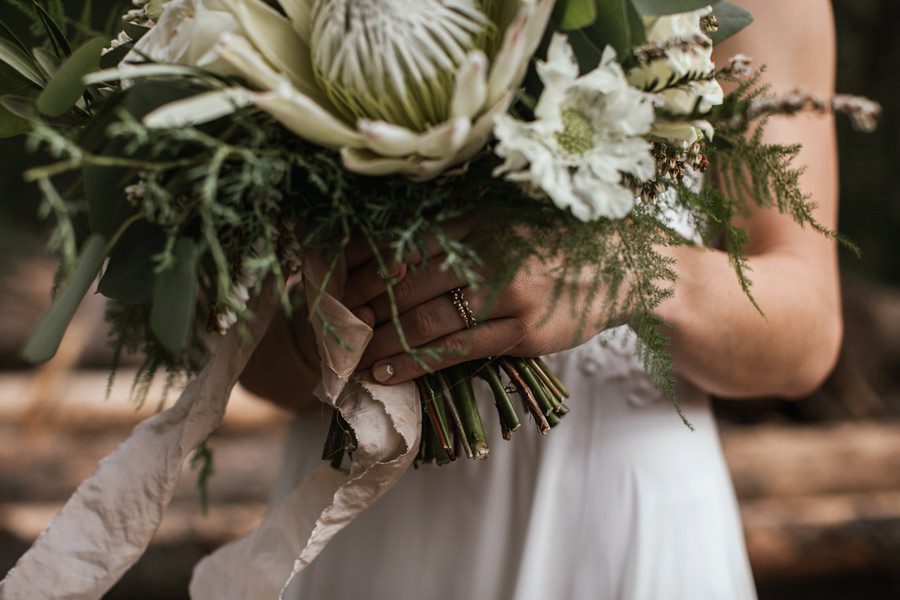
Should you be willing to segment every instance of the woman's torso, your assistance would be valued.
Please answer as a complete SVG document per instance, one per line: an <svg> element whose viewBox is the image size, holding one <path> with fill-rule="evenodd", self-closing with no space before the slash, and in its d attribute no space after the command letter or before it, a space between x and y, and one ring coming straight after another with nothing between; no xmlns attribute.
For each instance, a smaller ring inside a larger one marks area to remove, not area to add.
<svg viewBox="0 0 900 600"><path fill-rule="evenodd" d="M548 358L548 363L572 391L571 411L548 436L541 436L531 422L504 442L487 389L479 389L491 451L486 461L459 460L445 467L423 466L406 474L399 483L337 536L316 561L296 578L288 598L351 598L532 599L749 599L755 596L734 495L706 396L685 383L678 385L678 398L695 431L683 425L666 396L655 388L634 355L634 335L624 328L603 334L577 348ZM285 488L317 467L329 415L317 413L299 418L290 437L282 484Z"/></svg>

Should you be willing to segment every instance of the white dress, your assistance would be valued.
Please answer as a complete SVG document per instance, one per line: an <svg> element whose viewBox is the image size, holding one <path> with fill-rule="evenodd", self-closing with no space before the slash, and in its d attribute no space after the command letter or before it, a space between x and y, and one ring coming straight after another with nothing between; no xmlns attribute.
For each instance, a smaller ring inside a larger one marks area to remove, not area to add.
<svg viewBox="0 0 900 600"><path fill-rule="evenodd" d="M629 330L610 331L579 347L548 358L548 363L571 390L570 412L548 436L542 437L530 420L507 442L503 440L487 388L479 390L490 446L490 458L479 462L462 459L444 467L426 466L408 472L397 485L333 539L320 557L294 580L287 597L320 600L507 599L742 600L756 597L734 494L707 397L690 385L679 383L678 397L695 429L692 433L680 420L668 399L652 385L633 353L633 337ZM282 484L288 486L317 468L329 417L318 412L298 420L290 435Z"/></svg>

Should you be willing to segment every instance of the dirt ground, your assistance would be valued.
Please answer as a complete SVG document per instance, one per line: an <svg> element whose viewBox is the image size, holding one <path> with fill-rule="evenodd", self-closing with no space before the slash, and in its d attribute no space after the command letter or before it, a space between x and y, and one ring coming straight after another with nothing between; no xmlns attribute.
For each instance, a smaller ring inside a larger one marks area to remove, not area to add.
<svg viewBox="0 0 900 600"><path fill-rule="evenodd" d="M861 422L807 427L794 424L722 425L722 440L739 495L748 544L761 599L894 599L900 594L900 422ZM80 370L59 380L54 402L36 409L26 401L35 390L34 378L27 372L9 371L0 374L0 574L10 568L82 479L90 474L96 461L122 441L136 422L156 407L146 406L138 414L126 399L129 373L122 373L110 399L103 400L106 372ZM281 446L289 421L287 416L239 390L220 433L213 439L217 468L211 483L211 510L203 515L194 483L195 475L187 465L172 505L146 556L125 577L107 597L133 600L183 598L193 563L217 546L249 529L264 513L268 494L276 475Z"/></svg>

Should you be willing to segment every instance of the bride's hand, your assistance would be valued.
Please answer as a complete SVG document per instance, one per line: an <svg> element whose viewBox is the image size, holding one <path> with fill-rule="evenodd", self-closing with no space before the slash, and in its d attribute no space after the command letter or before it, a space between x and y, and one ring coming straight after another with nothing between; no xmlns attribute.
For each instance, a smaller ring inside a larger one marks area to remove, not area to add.
<svg viewBox="0 0 900 600"><path fill-rule="evenodd" d="M343 302L362 320L374 328L374 335L360 362L359 370L370 369L378 382L395 384L416 378L427 372L404 349L392 318L391 304L386 293L385 275L394 281L393 291L403 332L410 348L429 348L441 351L441 359L434 360L423 357L430 368L439 369L470 360L502 355L539 356L566 349L591 338L605 326L621 323L625 318L604 319L602 301L589 306L583 301L591 282L578 282L583 291L579 300L573 300L568 288L549 312L557 279L554 266L532 260L521 269L496 301L486 306L490 291L482 287L473 289L450 269L441 269L445 256L435 247L424 263L413 259L414 269L403 264L390 263L384 275L370 252L360 249L347 251L349 274ZM463 297L477 319L477 324L468 330L464 317L451 299L451 290L461 289ZM595 296L601 298L605 295L601 289Z"/></svg>

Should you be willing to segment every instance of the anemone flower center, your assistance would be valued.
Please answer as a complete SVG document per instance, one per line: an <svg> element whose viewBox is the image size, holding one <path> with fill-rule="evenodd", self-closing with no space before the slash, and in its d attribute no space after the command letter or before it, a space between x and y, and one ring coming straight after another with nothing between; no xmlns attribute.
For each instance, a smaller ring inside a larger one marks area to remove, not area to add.
<svg viewBox="0 0 900 600"><path fill-rule="evenodd" d="M493 36L495 27L485 13L483 0L314 0L311 23L311 46L313 67L318 84L343 116L351 121L362 117L382 120L420 131L445 120L449 114L456 69L470 50L485 47Z"/></svg>
<svg viewBox="0 0 900 600"><path fill-rule="evenodd" d="M577 110L567 109L562 112L562 117L563 129L557 135L557 140L561 148L570 155L581 155L590 150L593 144L593 128L589 120Z"/></svg>

